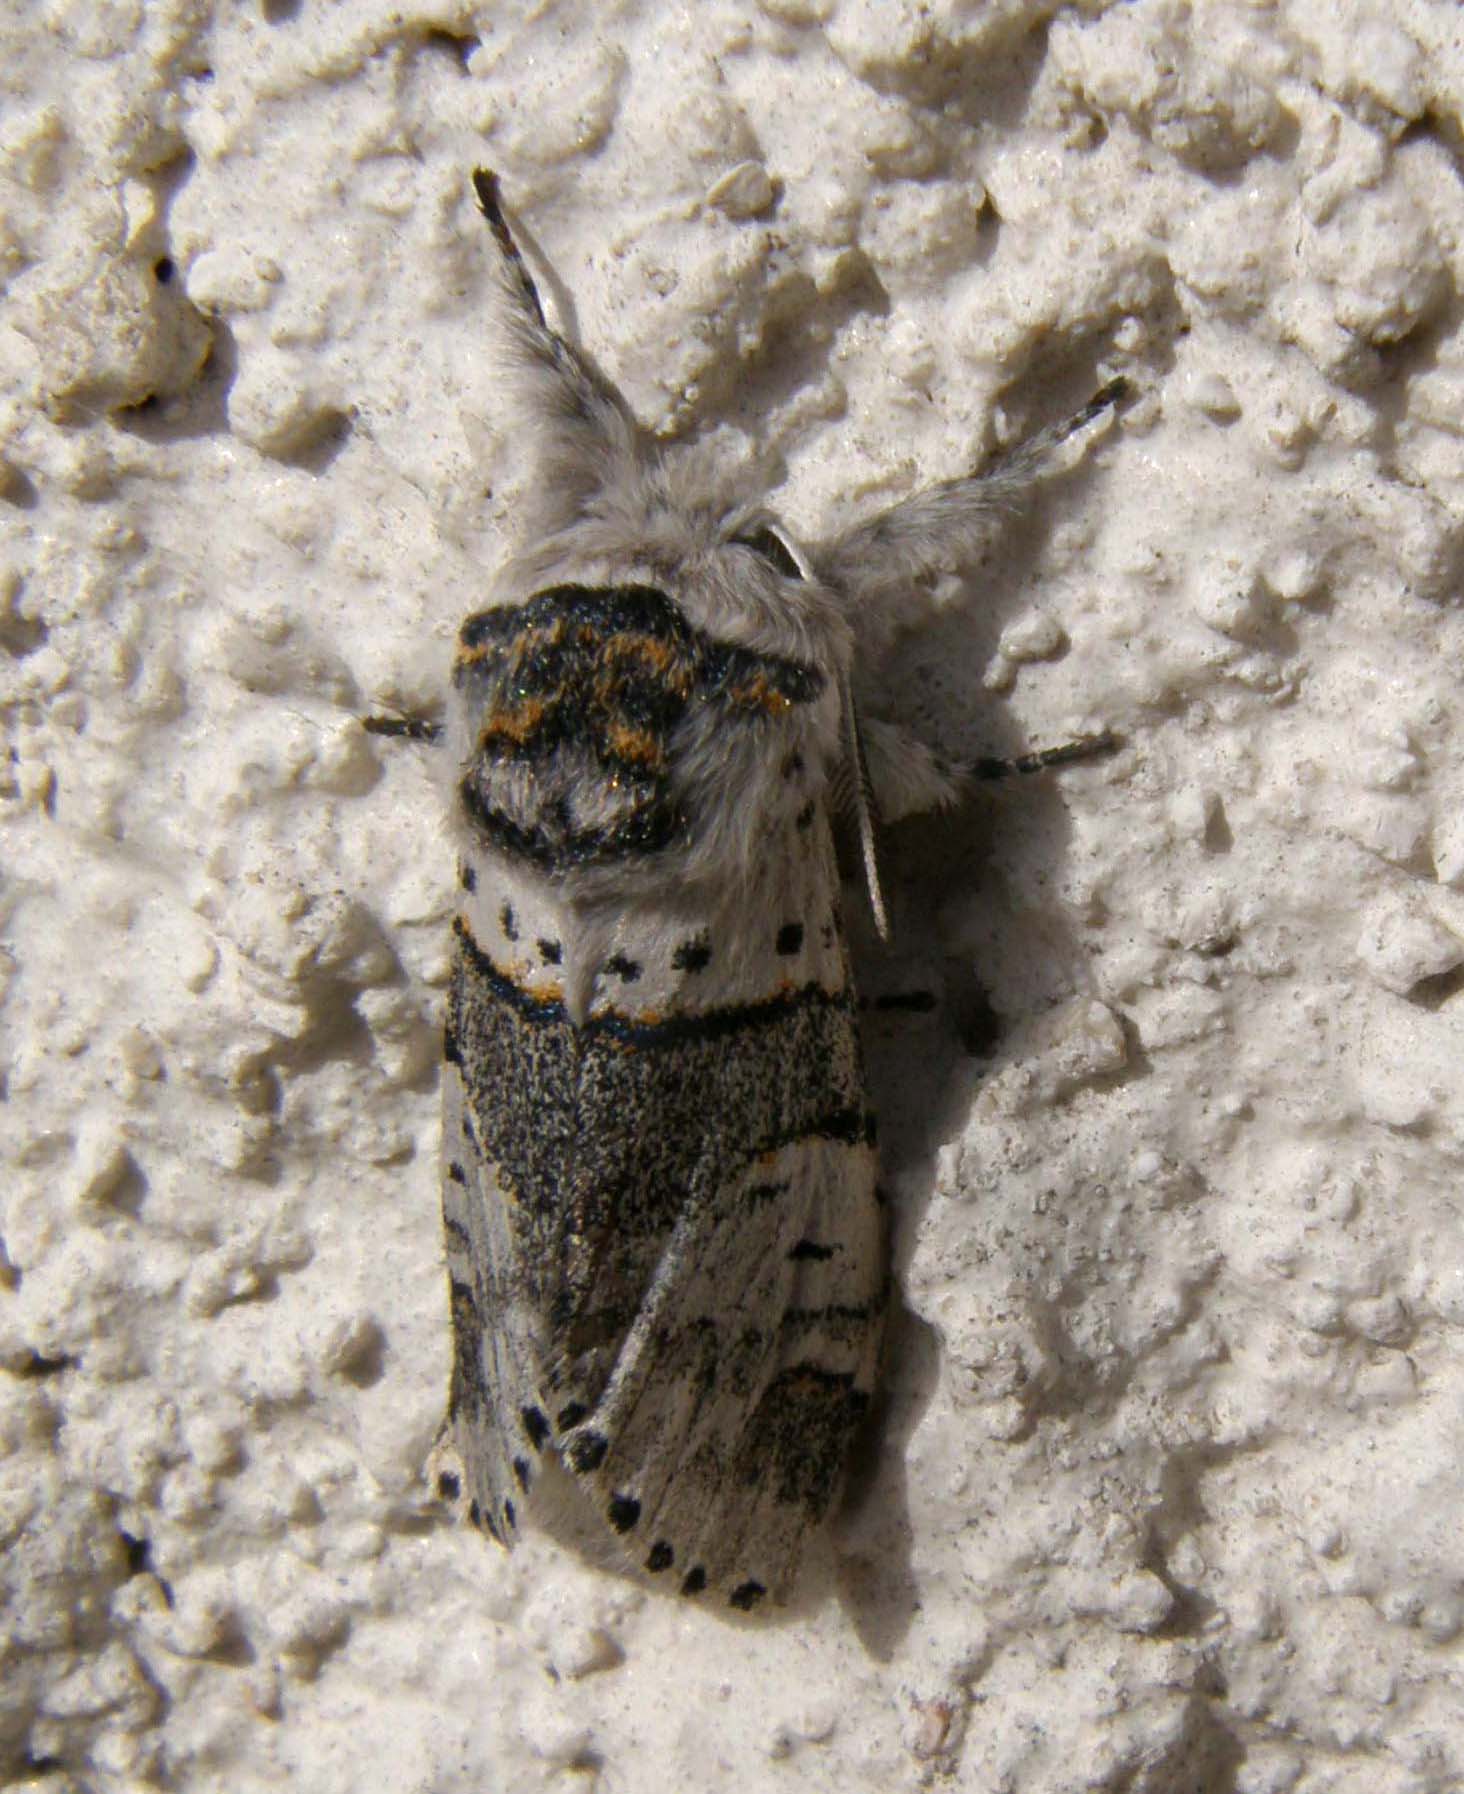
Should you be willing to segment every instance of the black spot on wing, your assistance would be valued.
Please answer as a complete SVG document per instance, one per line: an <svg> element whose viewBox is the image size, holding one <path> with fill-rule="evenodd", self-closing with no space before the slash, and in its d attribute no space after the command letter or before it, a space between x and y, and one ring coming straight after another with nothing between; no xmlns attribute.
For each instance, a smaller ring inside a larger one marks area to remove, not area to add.
<svg viewBox="0 0 1464 1794"><path fill-rule="evenodd" d="M477 886L477 878L475 868L468 862L464 860L459 863L458 875L461 888L471 893L475 891Z"/></svg>
<svg viewBox="0 0 1464 1794"><path fill-rule="evenodd" d="M610 1013L593 1016L573 1033L577 1052L603 1038L628 1046L665 1049L726 1042L737 1036L752 1049L759 1032L786 1024L804 1025L804 1011L810 1028L842 1031L855 1006L849 990L828 990L813 979L763 1000L676 1013L657 1021ZM472 976L488 989L475 994L491 995L531 1023L548 1030L565 1026L567 1019L563 1003L520 986L499 969L473 937L462 917L454 919L453 932L469 959ZM811 1042L798 1061L803 1064L812 1048ZM450 1024L456 1005L450 1000Z"/></svg>
<svg viewBox="0 0 1464 1794"><path fill-rule="evenodd" d="M522 1491L527 1493L530 1485L530 1467L528 1461L520 1457L515 1457L512 1462L512 1466L515 1477Z"/></svg>
<svg viewBox="0 0 1464 1794"><path fill-rule="evenodd" d="M562 961L562 944L557 941L540 938L537 942L537 949L541 959L546 965L559 965Z"/></svg>
<svg viewBox="0 0 1464 1794"><path fill-rule="evenodd" d="M733 1590L729 1597L729 1603L733 1608L743 1611L750 1611L766 1593L765 1586L750 1578Z"/></svg>
<svg viewBox="0 0 1464 1794"><path fill-rule="evenodd" d="M512 905L505 901L501 907L499 917L501 929L506 939L512 942L516 942L518 938L517 919Z"/></svg>
<svg viewBox="0 0 1464 1794"><path fill-rule="evenodd" d="M625 984L638 981L642 972L641 965L624 954L617 952L605 961L603 969L608 974L619 977Z"/></svg>
<svg viewBox="0 0 1464 1794"><path fill-rule="evenodd" d="M568 1469L583 1477L605 1465L608 1454L590 1426L626 1328L644 1302L667 1238L695 1183L742 1195L748 1214L789 1198L797 1168L777 1155L807 1139L848 1143L855 1199L867 1204L872 1167L862 1155L868 1120L850 995L809 983L754 1002L672 1013L660 1020L605 1010L575 1028L558 1000L519 986L497 967L461 922L449 1001L471 1063L465 1112L477 1126L483 1158L508 1198L519 1243L514 1298L532 1306L555 1350L540 1398ZM692 1379L704 1368L728 1389L735 1368L724 1356L696 1348ZM602 1515L627 1474L607 1474L596 1505ZM772 1250L775 1261L796 1247L803 1229L793 1223ZM678 1537L678 1581L696 1544ZM807 1321L807 1356L817 1357L817 1329ZM648 1515L641 1559L656 1541ZM779 923L776 912L764 925L769 946ZM748 1465L750 1482L760 1484L764 1473Z"/></svg>
<svg viewBox="0 0 1464 1794"><path fill-rule="evenodd" d="M617 1494L612 1497L607 1510L607 1517L614 1530L622 1534L629 1532L638 1522L641 1512L641 1502L630 1495Z"/></svg>
<svg viewBox="0 0 1464 1794"><path fill-rule="evenodd" d="M672 1546L666 1541L662 1540L654 1544L645 1562L646 1569L653 1573L658 1573L670 1567L674 1561L674 1552Z"/></svg>
<svg viewBox="0 0 1464 1794"><path fill-rule="evenodd" d="M774 1201L788 1194L792 1184L787 1180L756 1183L747 1187L746 1196L748 1203L754 1205Z"/></svg>
<svg viewBox="0 0 1464 1794"><path fill-rule="evenodd" d="M526 1406L520 1410L520 1420L526 1435L536 1451L542 1449L550 1434L548 1421L538 1406Z"/></svg>
<svg viewBox="0 0 1464 1794"><path fill-rule="evenodd" d="M466 1186L467 1180L463 1166L458 1161L454 1160L447 1165L447 1175L449 1180L461 1186Z"/></svg>
<svg viewBox="0 0 1464 1794"><path fill-rule="evenodd" d="M797 922L787 922L779 928L775 942L775 949L779 956L794 956L800 952L803 944L804 934L803 924Z"/></svg>
<svg viewBox="0 0 1464 1794"><path fill-rule="evenodd" d="M599 1468L608 1452L608 1440L601 1434L589 1432L571 1442L568 1451L569 1460L573 1468L581 1474L589 1474Z"/></svg>
<svg viewBox="0 0 1464 1794"><path fill-rule="evenodd" d="M699 1565L690 1569L682 1580L681 1591L682 1595L693 1596L699 1594L705 1589L707 1580L705 1568Z"/></svg>
<svg viewBox="0 0 1464 1794"><path fill-rule="evenodd" d="M819 1262L826 1261L833 1256L837 1248L832 1246L823 1245L805 1238L799 1240L787 1255L790 1260Z"/></svg>
<svg viewBox="0 0 1464 1794"><path fill-rule="evenodd" d="M709 940L703 936L680 942L673 952L671 962L673 969L696 973L704 969L712 959L712 948Z"/></svg>
<svg viewBox="0 0 1464 1794"><path fill-rule="evenodd" d="M818 1306L789 1306L778 1317L778 1332L785 1341L792 1343L811 1336L816 1340L827 1338L851 1343L870 1334L872 1324L883 1314L888 1298L882 1286L869 1301L858 1303L829 1303Z"/></svg>
<svg viewBox="0 0 1464 1794"><path fill-rule="evenodd" d="M456 1501L459 1497L461 1490L460 1480L456 1474L449 1472L442 1472L437 1479L437 1493L440 1499L447 1501Z"/></svg>

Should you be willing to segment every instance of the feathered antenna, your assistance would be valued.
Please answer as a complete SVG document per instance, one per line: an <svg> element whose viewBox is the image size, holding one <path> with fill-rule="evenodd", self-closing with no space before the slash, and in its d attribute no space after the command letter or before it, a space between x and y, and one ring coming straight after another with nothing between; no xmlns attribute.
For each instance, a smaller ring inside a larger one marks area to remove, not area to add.
<svg viewBox="0 0 1464 1794"><path fill-rule="evenodd" d="M910 613L930 603L921 580L969 554L999 514L1033 483L1056 448L1116 405L1129 391L1129 382L1120 377L1107 383L1073 416L1032 436L979 474L958 478L915 495L860 526L816 557L821 576L844 595L856 635L856 664L842 691L844 765L835 789L836 803L855 823L875 925L882 941L890 939L890 927L879 876L876 833L880 819L876 792L894 793L897 813L952 802L970 783L1044 770L1112 752L1117 738L1104 734L1008 760L982 759L963 766L944 764L903 731L878 722L865 727L859 716L854 687L866 688L886 639L912 620Z"/></svg>
<svg viewBox="0 0 1464 1794"><path fill-rule="evenodd" d="M504 361L512 383L515 408L531 421L539 463L534 493L541 513L535 530L548 531L575 520L588 501L639 455L640 431L619 393L579 351L548 325L538 290L503 211L497 174L481 168L472 173L473 193L498 249L497 274L504 300Z"/></svg>
<svg viewBox="0 0 1464 1794"><path fill-rule="evenodd" d="M920 582L970 556L983 544L993 524L1038 478L1057 447L1104 415L1129 394L1130 383L1121 377L1108 382L1073 416L1036 434L980 471L923 490L870 519L830 546L818 557L821 576L847 594L857 621L868 611L884 619L887 634L916 619L926 606L920 595Z"/></svg>

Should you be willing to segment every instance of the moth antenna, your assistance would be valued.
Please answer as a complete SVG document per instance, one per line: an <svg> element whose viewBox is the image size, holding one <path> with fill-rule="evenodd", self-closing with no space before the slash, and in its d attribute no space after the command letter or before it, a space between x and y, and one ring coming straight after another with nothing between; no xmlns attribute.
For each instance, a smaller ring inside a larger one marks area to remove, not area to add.
<svg viewBox="0 0 1464 1794"><path fill-rule="evenodd" d="M1117 405L1130 391L1129 382L1120 377L1106 384L1077 414L1040 432L977 473L946 481L916 494L862 524L819 556L820 570L829 583L849 595L851 618L866 653L878 653L894 633L925 620L935 607L922 583L972 555L987 541L995 521L1036 482L1055 448Z"/></svg>
<svg viewBox="0 0 1464 1794"><path fill-rule="evenodd" d="M879 873L876 832L878 817L865 747L851 685L845 679L842 689L842 723L845 752L849 776L848 805L856 826L866 887L877 934L887 945L892 937Z"/></svg>
<svg viewBox="0 0 1464 1794"><path fill-rule="evenodd" d="M539 506L532 531L548 534L577 520L590 500L638 459L640 432L626 403L614 386L574 347L548 324L537 287L502 207L498 175L481 167L472 174L473 193L495 243L498 284L504 300L505 362L511 381L511 400L539 455L535 492Z"/></svg>
<svg viewBox="0 0 1464 1794"><path fill-rule="evenodd" d="M549 329L538 292L519 247L504 217L499 194L499 179L495 172L479 168L472 174L472 184L478 206L508 267L518 284L523 305L553 345L551 352L555 354L562 345Z"/></svg>
<svg viewBox="0 0 1464 1794"><path fill-rule="evenodd" d="M1080 410L1064 421L1042 429L999 458L979 478L999 481L1017 475L1030 479L1057 448L1126 398L1131 393L1131 383L1120 375L1105 384Z"/></svg>

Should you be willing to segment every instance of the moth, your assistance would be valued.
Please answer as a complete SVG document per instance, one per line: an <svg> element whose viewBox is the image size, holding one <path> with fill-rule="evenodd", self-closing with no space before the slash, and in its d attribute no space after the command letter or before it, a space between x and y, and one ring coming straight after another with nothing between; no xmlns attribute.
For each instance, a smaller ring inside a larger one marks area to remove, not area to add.
<svg viewBox="0 0 1464 1794"><path fill-rule="evenodd" d="M533 444L536 470L520 549L458 633L447 720L460 884L445 1032L443 1205L454 1349L448 1414L436 1461L439 1492L506 1545L547 1486L627 1566L668 1587L744 1610L787 1593L805 1540L830 1509L873 1392L889 1290L886 1230L839 899L834 824L849 824L880 931L886 927L875 857L875 818L951 803L989 766L959 766L860 704L878 656L941 571L985 540L994 519L1035 477L1050 448L1117 402L1121 382L983 475L938 484L820 548L800 543L760 505L717 499L648 438L615 388L549 324L490 172L478 171L473 188L494 240L506 404ZM1089 741L1029 763L1093 751Z"/></svg>

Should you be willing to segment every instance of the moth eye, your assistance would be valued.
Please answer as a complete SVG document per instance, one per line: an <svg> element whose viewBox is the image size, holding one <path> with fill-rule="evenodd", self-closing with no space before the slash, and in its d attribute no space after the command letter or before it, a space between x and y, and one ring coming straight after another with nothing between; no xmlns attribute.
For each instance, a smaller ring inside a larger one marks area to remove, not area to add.
<svg viewBox="0 0 1464 1794"><path fill-rule="evenodd" d="M802 580L805 575L786 543L771 527L764 525L733 537L733 541L752 550L773 565L782 576L791 580Z"/></svg>

